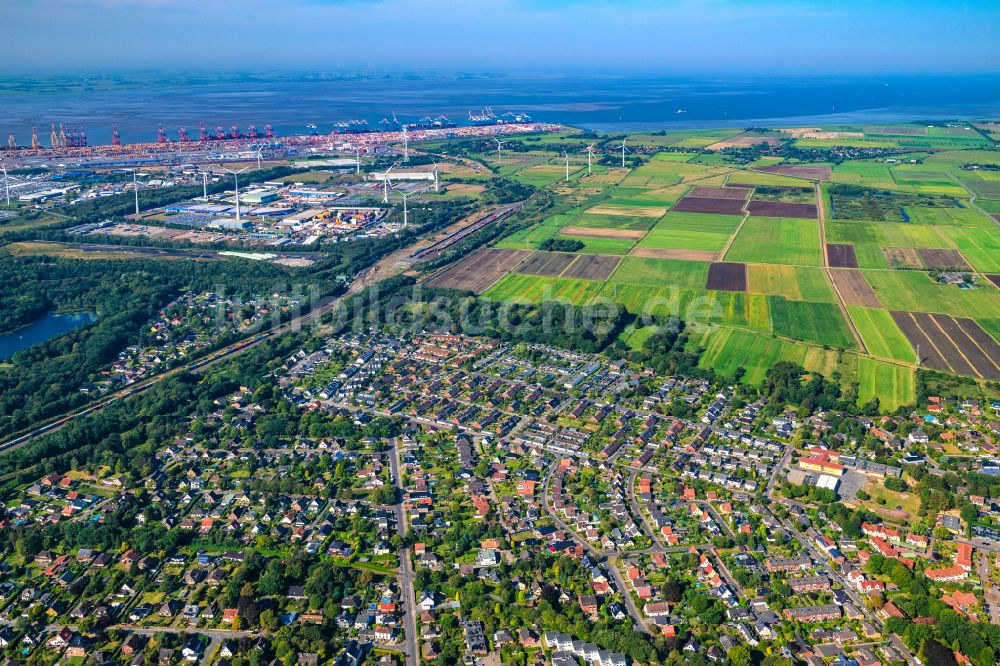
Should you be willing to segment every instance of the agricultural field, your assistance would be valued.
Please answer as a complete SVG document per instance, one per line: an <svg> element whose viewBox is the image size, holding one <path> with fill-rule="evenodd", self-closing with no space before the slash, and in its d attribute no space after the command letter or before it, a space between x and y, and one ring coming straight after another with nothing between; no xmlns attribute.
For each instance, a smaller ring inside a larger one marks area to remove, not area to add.
<svg viewBox="0 0 1000 666"><path fill-rule="evenodd" d="M833 304L793 301L780 297L770 297L769 305L773 328L776 334L834 348L849 349L856 348L857 344L838 306Z"/></svg>
<svg viewBox="0 0 1000 666"><path fill-rule="evenodd" d="M940 232L952 241L962 254L973 266L977 270L989 273L995 273L1000 272L1000 227L991 230L981 229L951 228Z"/></svg>
<svg viewBox="0 0 1000 666"><path fill-rule="evenodd" d="M1000 344L972 319L958 318L937 314L894 311L891 316L914 348L919 350L919 362L928 367L958 374L993 380L1000 380Z"/></svg>
<svg viewBox="0 0 1000 666"><path fill-rule="evenodd" d="M698 250L718 252L723 249L740 223L742 217L736 216L669 212L659 221L639 243L640 248Z"/></svg>
<svg viewBox="0 0 1000 666"><path fill-rule="evenodd" d="M960 208L940 208L917 206L909 206L905 209L910 222L914 224L931 225L940 225L964 227L996 228L996 224L993 220L974 209L967 207L969 202L965 202L964 206Z"/></svg>
<svg viewBox="0 0 1000 666"><path fill-rule="evenodd" d="M581 242L584 246L576 251L581 253L619 255L626 255L635 243L635 240L631 240L627 238L614 238L600 237L585 235L572 235L562 233L557 237Z"/></svg>
<svg viewBox="0 0 1000 666"><path fill-rule="evenodd" d="M598 281L553 277L541 277L517 275L512 274L504 278L483 293L484 298L500 302L525 303L539 303L552 300L565 302L577 305L582 305L592 300L598 293L602 283Z"/></svg>
<svg viewBox="0 0 1000 666"><path fill-rule="evenodd" d="M528 256L529 252L518 250L486 248L478 251L430 279L427 284L432 287L466 290L480 293L516 266Z"/></svg>
<svg viewBox="0 0 1000 666"><path fill-rule="evenodd" d="M652 287L673 287L691 289L704 289L708 275L710 265L706 262L648 258L629 256L624 258L611 278L611 282L644 285Z"/></svg>
<svg viewBox="0 0 1000 666"><path fill-rule="evenodd" d="M744 367L743 382L759 383L775 360L790 360L828 376L837 371L845 388L857 382L861 404L878 396L883 410L893 410L915 400L916 345L920 344L921 364L961 376L965 382L985 381L999 371L990 355L1000 355L1000 172L970 165L1000 165L997 152L981 150L982 136L961 126L937 127L902 124L890 127L839 127L821 131L791 130L785 134L804 146L850 145L910 150L887 157L799 164L766 154L746 165L725 151L655 153L655 147L717 147L761 138L736 131L683 131L628 136L630 168L616 167L605 157L588 177L584 155L570 155L570 182L563 182L566 167L558 152L576 140L574 135L541 138L535 151L506 156L500 172L549 191L555 205L547 218L496 241L492 251L519 254L475 255L432 278L431 284L474 289L493 301L537 302L551 298L581 305L611 301L638 315L682 317L694 332L691 344L706 349L701 363L728 375ZM656 330L653 325L625 330L619 339L635 350ZM547 239L577 240L583 246L571 252L538 252ZM962 271L972 286L948 284L936 281L940 272ZM613 158L614 142L598 143Z"/></svg>
<svg viewBox="0 0 1000 666"><path fill-rule="evenodd" d="M863 270L864 277L872 287L883 306L889 309L916 312L935 312L963 317L1000 318L1000 290L987 283L969 290L960 290L956 286L941 284L931 279L926 272L909 270L891 270L879 271Z"/></svg>
<svg viewBox="0 0 1000 666"><path fill-rule="evenodd" d="M857 306L848 306L848 312L869 353L877 357L909 363L915 363L917 359L914 350L887 310L882 309Z"/></svg>
<svg viewBox="0 0 1000 666"><path fill-rule="evenodd" d="M748 268L748 291L757 294L781 296L791 300L831 303L836 303L836 297L823 269L809 267L760 264L750 264Z"/></svg>
<svg viewBox="0 0 1000 666"><path fill-rule="evenodd" d="M732 376L738 368L744 368L745 373L740 381L749 384L758 384L763 380L768 369L777 361L784 360L799 363L808 371L830 375L837 369L843 370L844 363L839 360L836 352L763 334L730 328L703 327L696 330L691 339L691 346L705 349L698 365L705 368L711 368L723 375Z"/></svg>
<svg viewBox="0 0 1000 666"><path fill-rule="evenodd" d="M900 407L913 404L915 400L915 372L913 368L886 363L860 356L857 361L858 401L862 405L876 398L880 401L880 407L885 411L894 411Z"/></svg>
<svg viewBox="0 0 1000 666"><path fill-rule="evenodd" d="M533 226L517 231L506 237L496 244L497 248L518 249L531 249L536 248L543 242L551 238L573 218L576 214L556 214Z"/></svg>
<svg viewBox="0 0 1000 666"><path fill-rule="evenodd" d="M821 253L819 227L817 221L785 218L758 218L750 217L745 221L725 257L727 261L754 263L765 263L806 266L819 266L821 262Z"/></svg>

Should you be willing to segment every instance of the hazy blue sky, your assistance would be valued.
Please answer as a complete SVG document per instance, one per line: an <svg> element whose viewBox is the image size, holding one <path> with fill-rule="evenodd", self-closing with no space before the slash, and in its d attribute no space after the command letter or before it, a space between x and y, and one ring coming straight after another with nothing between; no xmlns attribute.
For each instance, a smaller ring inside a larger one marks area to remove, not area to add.
<svg viewBox="0 0 1000 666"><path fill-rule="evenodd" d="M334 71L377 68L398 71L584 71L588 73L684 74L727 73L981 72L1000 71L1000 0L961 1L903 0L572 0L5 0L0 11L4 26L0 52L0 71L16 74L42 69L230 68L284 68Z"/></svg>

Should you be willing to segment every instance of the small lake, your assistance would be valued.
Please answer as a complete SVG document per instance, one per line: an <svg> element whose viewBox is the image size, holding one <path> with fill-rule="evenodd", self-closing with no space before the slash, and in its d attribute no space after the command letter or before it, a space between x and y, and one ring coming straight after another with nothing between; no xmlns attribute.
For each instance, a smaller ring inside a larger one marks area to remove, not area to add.
<svg viewBox="0 0 1000 666"><path fill-rule="evenodd" d="M20 351L86 325L94 321L97 317L91 313L64 314L48 312L30 324L11 332L0 335L0 360L5 360Z"/></svg>

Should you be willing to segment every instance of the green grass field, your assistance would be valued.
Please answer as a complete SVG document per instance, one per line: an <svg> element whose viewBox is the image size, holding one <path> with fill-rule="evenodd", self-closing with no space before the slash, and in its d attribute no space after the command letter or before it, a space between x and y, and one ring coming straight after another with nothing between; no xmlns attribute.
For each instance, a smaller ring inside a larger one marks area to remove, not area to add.
<svg viewBox="0 0 1000 666"><path fill-rule="evenodd" d="M965 227L996 228L996 223L975 209L967 207L963 208L935 208L915 206L910 206L906 208L912 224L941 225ZM968 207L968 201L964 204Z"/></svg>
<svg viewBox="0 0 1000 666"><path fill-rule="evenodd" d="M938 284L931 279L928 274L920 271L897 270L891 271L876 271L864 270L864 276L876 293L884 307L890 310L898 310L949 314L954 316L973 317L1000 318L1000 292L994 287L985 285L971 290L959 290L956 286Z"/></svg>
<svg viewBox="0 0 1000 666"><path fill-rule="evenodd" d="M791 300L831 303L836 303L836 296L830 284L824 269L798 266L785 266L766 264L749 264L748 269L748 291L758 294L783 296Z"/></svg>
<svg viewBox="0 0 1000 666"><path fill-rule="evenodd" d="M542 242L551 238L576 215L573 214L557 214L544 220L540 223L514 233L506 237L496 244L496 247L516 249L537 249Z"/></svg>
<svg viewBox="0 0 1000 666"><path fill-rule="evenodd" d="M820 266L821 260L820 236L818 221L781 218L759 218L751 217L746 220L725 257L726 261L754 263L765 263L804 266Z"/></svg>
<svg viewBox="0 0 1000 666"><path fill-rule="evenodd" d="M792 301L779 297L770 297L769 305L773 329L776 334L834 348L851 349L857 347L856 342L839 308L835 304Z"/></svg>
<svg viewBox="0 0 1000 666"><path fill-rule="evenodd" d="M732 376L740 366L746 371L741 380L744 383L755 385L763 381L769 368L777 361L784 360L800 364L808 371L829 375L838 369L843 370L843 362L838 362L838 353L822 348L777 338L769 335L734 329L712 327L695 331L692 335L692 346L702 347L705 351L699 362L700 367L711 368L725 376Z"/></svg>
<svg viewBox="0 0 1000 666"><path fill-rule="evenodd" d="M993 229L976 229L954 228L944 229L940 231L951 240L975 269L989 273L1000 273L1000 226Z"/></svg>
<svg viewBox="0 0 1000 666"><path fill-rule="evenodd" d="M879 399L881 408L885 411L893 411L904 405L909 405L915 403L915 374L914 369L882 362L860 356L858 360L857 374L858 384L858 402L863 405L875 397Z"/></svg>
<svg viewBox="0 0 1000 666"><path fill-rule="evenodd" d="M630 230L648 230L656 224L659 216L639 216L617 215L583 213L568 222L566 226L575 226L593 228L623 229Z"/></svg>
<svg viewBox="0 0 1000 666"><path fill-rule="evenodd" d="M647 258L630 256L624 258L610 279L610 283L628 283L660 288L667 287L690 289L704 289L707 279L709 264L705 262Z"/></svg>
<svg viewBox="0 0 1000 666"><path fill-rule="evenodd" d="M602 283L597 281L550 277L527 276L511 274L502 279L482 294L485 299L502 302L533 303L555 300L581 305L591 301L598 293Z"/></svg>
<svg viewBox="0 0 1000 666"><path fill-rule="evenodd" d="M949 248L949 245L934 226L902 223L849 221L845 222L829 222L825 224L826 241L832 243L868 244L880 247L931 248Z"/></svg>
<svg viewBox="0 0 1000 666"><path fill-rule="evenodd" d="M634 245L636 241L628 239L617 239L586 237L561 234L557 237L580 241L583 243L584 247L576 251L580 253L593 254L622 255L626 255Z"/></svg>
<svg viewBox="0 0 1000 666"><path fill-rule="evenodd" d="M869 353L878 357L906 362L916 362L916 355L913 349L887 310L854 306L848 306L848 312Z"/></svg>
<svg viewBox="0 0 1000 666"><path fill-rule="evenodd" d="M717 252L722 250L741 220L739 216L686 213L667 213L640 242L638 246L659 249L674 249L699 250Z"/></svg>

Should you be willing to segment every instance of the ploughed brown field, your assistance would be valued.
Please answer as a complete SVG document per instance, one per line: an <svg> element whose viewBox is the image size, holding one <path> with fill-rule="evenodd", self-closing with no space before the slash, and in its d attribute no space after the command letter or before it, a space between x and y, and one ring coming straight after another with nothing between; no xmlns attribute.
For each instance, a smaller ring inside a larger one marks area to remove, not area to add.
<svg viewBox="0 0 1000 666"><path fill-rule="evenodd" d="M915 249L911 248L883 247L882 251L887 261L889 268L910 268L919 269L924 268L923 261Z"/></svg>
<svg viewBox="0 0 1000 666"><path fill-rule="evenodd" d="M1000 222L1000 214L992 214L993 219L997 221L998 222Z"/></svg>
<svg viewBox="0 0 1000 666"><path fill-rule="evenodd" d="M480 293L489 287L528 256L532 252L524 250L484 248L469 256L431 278L426 284L432 287L466 290Z"/></svg>
<svg viewBox="0 0 1000 666"><path fill-rule="evenodd" d="M969 264L959 252L958 250L950 249L937 249L919 248L917 250L927 268L947 269L950 268L970 268Z"/></svg>
<svg viewBox="0 0 1000 666"><path fill-rule="evenodd" d="M747 274L746 263L718 262L710 265L705 289L711 290L734 291L747 291Z"/></svg>
<svg viewBox="0 0 1000 666"><path fill-rule="evenodd" d="M614 239L641 239L647 232L643 230L604 228L578 227L565 227L560 230L560 235Z"/></svg>
<svg viewBox="0 0 1000 666"><path fill-rule="evenodd" d="M716 261L719 257L719 253L710 251L656 248L635 247L629 254L632 256L662 259L675 259L693 261Z"/></svg>
<svg viewBox="0 0 1000 666"><path fill-rule="evenodd" d="M892 311L892 317L915 349L919 348L921 365L934 369L994 380L1000 379L1000 345L973 320L938 314Z"/></svg>
<svg viewBox="0 0 1000 666"><path fill-rule="evenodd" d="M751 215L762 217L777 217L792 218L813 219L817 218L816 206L812 204L794 203L775 201L758 200L747 203L747 209Z"/></svg>
<svg viewBox="0 0 1000 666"><path fill-rule="evenodd" d="M859 266L854 246L851 244L845 244L827 243L826 246L829 266L835 268L858 268Z"/></svg>
<svg viewBox="0 0 1000 666"><path fill-rule="evenodd" d="M558 276L576 259L576 255L565 253L538 251L517 267L515 272L526 275L543 276Z"/></svg>
<svg viewBox="0 0 1000 666"><path fill-rule="evenodd" d="M686 196L690 197L703 198L737 199L744 200L750 190L749 188L725 187L716 187L696 186Z"/></svg>
<svg viewBox="0 0 1000 666"><path fill-rule="evenodd" d="M1000 288L1000 275L994 274L988 274L984 276L996 286Z"/></svg>
<svg viewBox="0 0 1000 666"><path fill-rule="evenodd" d="M841 295L846 305L854 305L880 309L881 304L873 289L866 281L862 272L842 268L830 270L831 277L838 291Z"/></svg>
<svg viewBox="0 0 1000 666"><path fill-rule="evenodd" d="M754 170L775 174L797 177L812 180L816 180L827 181L831 179L832 169L827 166L809 166L787 165L775 165L771 166L764 166L754 167Z"/></svg>
<svg viewBox="0 0 1000 666"><path fill-rule="evenodd" d="M576 260L564 270L561 276L565 278L574 278L604 281L608 279L621 261L621 257L605 255L592 255L585 254L577 256Z"/></svg>
<svg viewBox="0 0 1000 666"><path fill-rule="evenodd" d="M743 199L696 197L686 196L678 201L670 211L677 212L685 212L742 215L745 202Z"/></svg>

